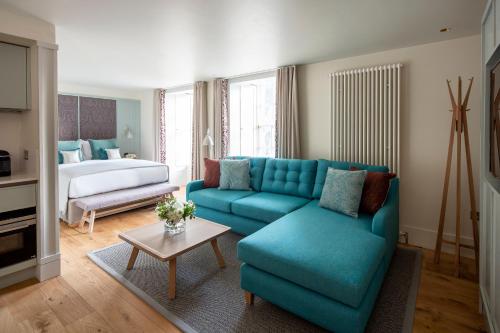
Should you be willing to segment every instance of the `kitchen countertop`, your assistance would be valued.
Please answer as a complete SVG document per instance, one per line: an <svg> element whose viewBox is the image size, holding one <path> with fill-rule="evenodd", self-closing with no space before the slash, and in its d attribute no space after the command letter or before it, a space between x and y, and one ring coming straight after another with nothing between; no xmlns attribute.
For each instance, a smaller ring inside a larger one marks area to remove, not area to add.
<svg viewBox="0 0 500 333"><path fill-rule="evenodd" d="M0 188L3 187L7 187L28 184L33 184L38 182L38 178L33 174L32 174L20 172L18 173L14 173L10 176L2 177L0 177Z"/></svg>

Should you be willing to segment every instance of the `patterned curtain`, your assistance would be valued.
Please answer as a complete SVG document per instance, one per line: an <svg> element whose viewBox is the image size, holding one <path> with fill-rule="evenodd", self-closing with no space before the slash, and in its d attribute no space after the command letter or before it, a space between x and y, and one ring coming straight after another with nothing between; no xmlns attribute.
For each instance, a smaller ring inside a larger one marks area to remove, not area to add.
<svg viewBox="0 0 500 333"><path fill-rule="evenodd" d="M276 80L276 158L300 158L299 114L298 107L296 66L286 66L278 69Z"/></svg>
<svg viewBox="0 0 500 333"><path fill-rule="evenodd" d="M208 122L207 119L208 115L207 110L207 82L203 81L199 81L194 84L193 102L192 133L192 161L191 178L194 180L203 178L204 162L203 158L206 156L207 147L202 145L205 134L206 136Z"/></svg>
<svg viewBox="0 0 500 333"><path fill-rule="evenodd" d="M228 79L216 79L214 82L214 150L216 159L222 159L229 155L229 98Z"/></svg>
<svg viewBox="0 0 500 333"><path fill-rule="evenodd" d="M166 164L166 124L165 103L166 89L156 89L154 98L155 104L155 121L156 125L155 132L156 130L155 141L156 146L155 149L155 161Z"/></svg>

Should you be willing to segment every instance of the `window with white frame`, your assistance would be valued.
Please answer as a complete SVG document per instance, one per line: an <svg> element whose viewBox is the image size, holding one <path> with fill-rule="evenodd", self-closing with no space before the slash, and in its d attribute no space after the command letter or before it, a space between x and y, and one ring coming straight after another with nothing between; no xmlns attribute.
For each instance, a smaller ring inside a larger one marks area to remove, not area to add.
<svg viewBox="0 0 500 333"><path fill-rule="evenodd" d="M190 179L191 160L192 122L193 98L193 90L190 89L171 92L167 92L165 99L166 141L166 154L167 164L172 168L171 172L175 173L177 171L184 174L179 176L183 180L179 180L182 184L184 179Z"/></svg>
<svg viewBox="0 0 500 333"><path fill-rule="evenodd" d="M233 79L229 81L230 87L230 124L229 153L233 156L239 155L250 156L275 157L275 151L276 96L276 77L274 72L254 77Z"/></svg>

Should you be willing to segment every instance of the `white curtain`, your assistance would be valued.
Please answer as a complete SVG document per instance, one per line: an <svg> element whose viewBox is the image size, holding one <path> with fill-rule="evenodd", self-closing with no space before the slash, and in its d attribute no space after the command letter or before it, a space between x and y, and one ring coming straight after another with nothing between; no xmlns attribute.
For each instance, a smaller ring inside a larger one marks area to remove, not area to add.
<svg viewBox="0 0 500 333"><path fill-rule="evenodd" d="M229 155L229 98L228 79L216 79L214 82L214 151L216 159L222 159Z"/></svg>
<svg viewBox="0 0 500 333"><path fill-rule="evenodd" d="M165 101L166 89L157 89L154 91L154 95L155 131L155 142L154 157L155 161L162 163L166 163L166 126Z"/></svg>
<svg viewBox="0 0 500 333"><path fill-rule="evenodd" d="M204 162L203 158L207 156L206 152L208 147L202 144L207 131L208 122L207 103L207 82L203 81L199 81L194 84L193 103L192 132L192 166L191 175L193 180L203 178Z"/></svg>
<svg viewBox="0 0 500 333"><path fill-rule="evenodd" d="M300 158L300 146L299 123L298 98L297 93L297 78L295 66L287 66L278 68L276 82L276 158Z"/></svg>

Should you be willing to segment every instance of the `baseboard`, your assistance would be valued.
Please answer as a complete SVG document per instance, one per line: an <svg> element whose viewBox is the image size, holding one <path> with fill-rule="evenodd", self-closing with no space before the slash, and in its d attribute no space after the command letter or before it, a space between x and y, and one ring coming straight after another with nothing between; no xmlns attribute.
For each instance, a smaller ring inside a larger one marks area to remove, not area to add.
<svg viewBox="0 0 500 333"><path fill-rule="evenodd" d="M44 281L54 277L61 275L61 268L60 253L56 253L58 254L51 255L40 259L36 271L36 276L39 281Z"/></svg>
<svg viewBox="0 0 500 333"><path fill-rule="evenodd" d="M421 247L428 249L434 250L437 236L437 230L433 230L406 225L400 225L400 230L408 232L409 244L415 245ZM454 247L451 245L443 243L442 248L442 252L454 254ZM466 248L462 248L461 251L462 256L474 258L474 251ZM461 236L461 243L466 244L473 245L473 237L467 237ZM444 233L443 236L446 239L450 240L454 240L455 234L448 233Z"/></svg>
<svg viewBox="0 0 500 333"><path fill-rule="evenodd" d="M496 323L494 318L492 318L492 314L491 309L490 309L488 304L484 301L484 291L482 286L480 286L480 300L482 308L482 313L486 323L487 323L487 331L490 333L499 333L500 331Z"/></svg>
<svg viewBox="0 0 500 333"><path fill-rule="evenodd" d="M36 273L37 271L36 266L32 266L34 267L29 267L20 271L15 272L0 278L0 289L13 285L20 282L34 278L38 275Z"/></svg>

